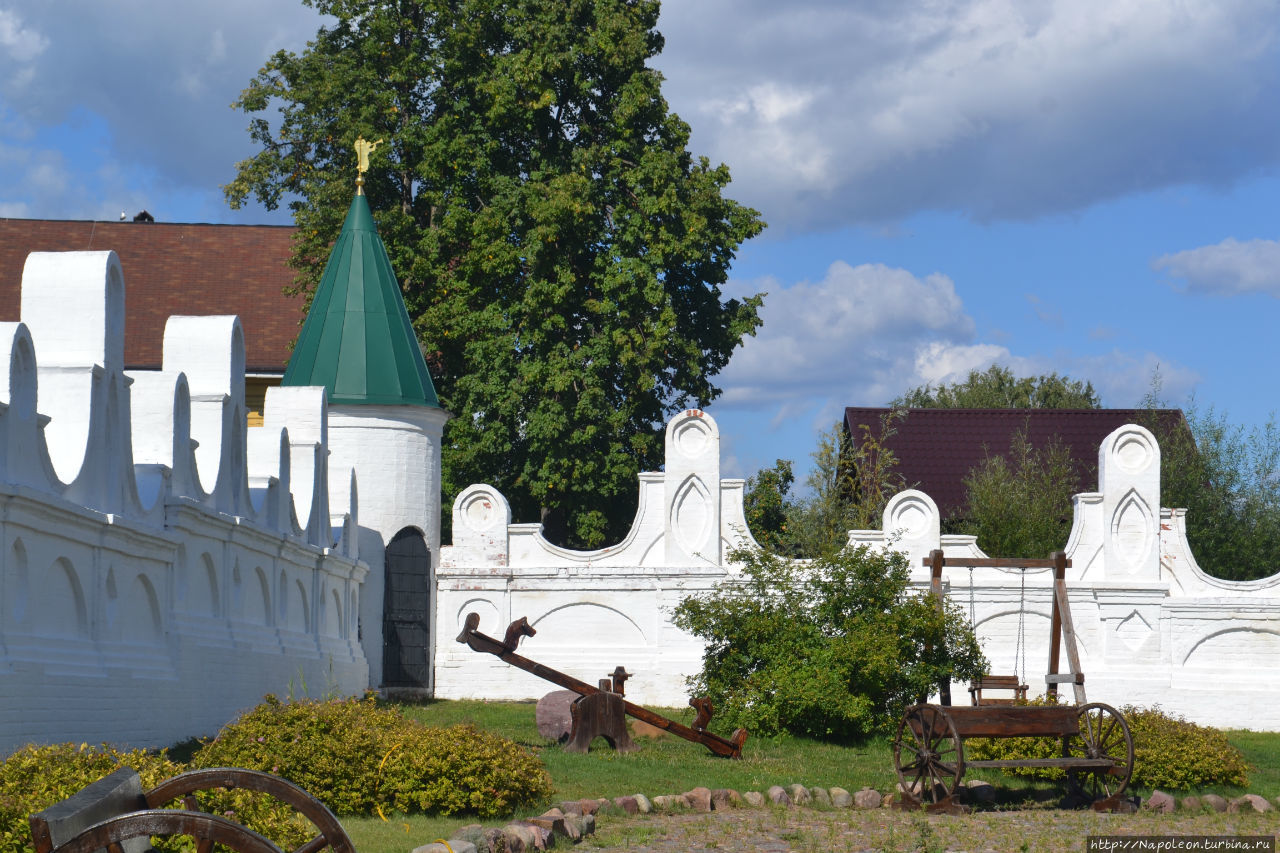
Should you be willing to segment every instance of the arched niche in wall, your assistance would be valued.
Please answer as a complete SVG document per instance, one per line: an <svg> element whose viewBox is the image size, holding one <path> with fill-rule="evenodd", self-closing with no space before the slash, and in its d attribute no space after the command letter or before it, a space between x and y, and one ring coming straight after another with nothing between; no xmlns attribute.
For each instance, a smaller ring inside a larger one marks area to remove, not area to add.
<svg viewBox="0 0 1280 853"><path fill-rule="evenodd" d="M54 637L88 637L87 603L80 576L72 563L67 557L58 557L39 581L31 584L31 602L30 625L32 634Z"/></svg>

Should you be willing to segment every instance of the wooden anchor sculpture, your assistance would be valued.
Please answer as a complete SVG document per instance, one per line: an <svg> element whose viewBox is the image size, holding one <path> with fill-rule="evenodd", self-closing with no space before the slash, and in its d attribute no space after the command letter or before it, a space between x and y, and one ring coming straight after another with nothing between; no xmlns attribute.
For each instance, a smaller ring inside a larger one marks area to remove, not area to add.
<svg viewBox="0 0 1280 853"><path fill-rule="evenodd" d="M572 722L568 751L585 752L594 737L603 735L619 752L634 749L626 730L625 715L629 715L687 740L702 744L717 755L741 759L741 750L748 733L739 727L728 740L705 730L714 711L707 698L693 698L689 704L699 712L692 726L686 726L624 699L623 683L630 675L619 665L610 678L601 680L599 688L514 653L522 636L532 636L536 633L524 616L508 625L504 639L499 641L476 630L480 620L478 613L469 613L457 641L476 651L492 654L512 665L580 695L571 708Z"/></svg>

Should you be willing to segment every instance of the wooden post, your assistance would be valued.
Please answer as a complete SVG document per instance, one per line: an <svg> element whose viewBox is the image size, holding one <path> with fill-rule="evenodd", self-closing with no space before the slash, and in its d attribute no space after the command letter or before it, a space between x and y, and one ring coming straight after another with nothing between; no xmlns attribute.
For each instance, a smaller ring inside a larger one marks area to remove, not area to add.
<svg viewBox="0 0 1280 853"><path fill-rule="evenodd" d="M942 572L944 564L944 552L940 549L933 549L928 557L931 573L930 588L940 615L944 612L943 590L942 583ZM951 706L950 678L943 678L939 685L939 692L940 704L945 707Z"/></svg>

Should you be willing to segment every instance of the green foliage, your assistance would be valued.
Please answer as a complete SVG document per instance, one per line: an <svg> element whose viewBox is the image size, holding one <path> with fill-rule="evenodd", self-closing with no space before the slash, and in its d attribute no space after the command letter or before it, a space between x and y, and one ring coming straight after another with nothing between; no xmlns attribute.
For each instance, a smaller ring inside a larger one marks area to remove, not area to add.
<svg viewBox="0 0 1280 853"><path fill-rule="evenodd" d="M1038 409L1101 408L1101 400L1090 382L1075 380L1054 373L1033 377L1016 377L1009 368L993 365L983 372L972 370L964 381L936 386L928 384L911 389L893 401L892 406L906 408L1034 408Z"/></svg>
<svg viewBox="0 0 1280 853"><path fill-rule="evenodd" d="M1223 733L1166 713L1158 707L1146 708L1126 706L1119 709L1127 721L1134 744L1134 769L1130 784L1141 787L1180 790L1224 786L1247 787L1249 767L1240 751L1231 745ZM1003 760L1019 758L1053 758L1061 756L1062 745L1058 738L972 738L965 741L965 760ZM1063 771L1054 769L1010 768L1004 771L1011 775L1039 778L1062 778ZM1026 703L1033 705L1052 704L1045 696Z"/></svg>
<svg viewBox="0 0 1280 853"><path fill-rule="evenodd" d="M1072 495L1081 490L1069 448L1056 440L1040 450L1032 447L1023 430L1013 435L1008 456L987 456L983 463L969 472L965 479L967 505L962 518L955 520L949 528L955 532L976 535L983 550L993 557L1042 557L1066 547L1073 518Z"/></svg>
<svg viewBox="0 0 1280 853"><path fill-rule="evenodd" d="M550 792L550 782L539 760L517 744L467 725L432 729L391 710L378 707L373 699L282 702L268 695L266 701L224 728L193 760L202 767L237 766L278 774L307 790L340 815L369 815L379 811L453 813L468 812L484 816L507 815L516 807L536 801Z"/></svg>
<svg viewBox="0 0 1280 853"><path fill-rule="evenodd" d="M831 740L860 739L882 728L902 710L925 695L944 677L973 678L986 666L968 623L954 606L940 612L932 599L909 591L909 570L902 554L858 548L828 552L810 561L793 561L757 550L736 552L729 557L742 566L741 575L708 593L684 599L674 612L675 624L706 641L701 673L691 681L696 693L709 695L718 711L717 721L727 728L743 726L754 735L796 734Z"/></svg>
<svg viewBox="0 0 1280 853"><path fill-rule="evenodd" d="M1225 414L1197 407L1192 399L1186 409L1187 429L1156 414L1168 406L1160 397L1160 379L1157 373L1144 403L1151 413L1146 425L1156 437L1161 449L1161 504L1186 509L1187 538L1199 566L1209 575L1232 580L1248 580L1267 576L1276 572L1276 555L1280 553L1280 428L1273 415L1265 425L1249 430L1230 424Z"/></svg>
<svg viewBox="0 0 1280 853"><path fill-rule="evenodd" d="M64 743L44 746L27 746L8 756L0 765L0 853L32 853L33 848L27 821L29 815L43 810L123 766L133 767L138 773L144 790L183 770L181 766L169 760L163 752L153 753L142 750L122 751L104 744L94 747L83 744Z"/></svg>
<svg viewBox="0 0 1280 853"><path fill-rule="evenodd" d="M781 555L807 557L844 547L849 529L879 529L887 501L907 484L895 470L897 459L885 444L893 434L900 413L894 410L877 425L860 425L861 441L851 441L840 424L822 434L812 455L813 466L806 480L807 494L795 500L787 496L793 479L790 461L780 459L773 469L762 469L748 484L745 501L749 526L759 545Z"/></svg>
<svg viewBox="0 0 1280 853"><path fill-rule="evenodd" d="M1135 747L1135 765L1133 783L1144 787L1181 790L1217 786L1247 787L1249 767L1240 751L1231 745L1224 734L1218 730L1193 723L1181 717L1167 714L1158 707L1144 708L1126 706L1120 709L1129 724Z"/></svg>
<svg viewBox="0 0 1280 853"><path fill-rule="evenodd" d="M730 171L686 150L691 128L667 108L658 71L646 65L663 47L656 0L422 0L305 0L332 20L299 55L282 50L271 57L234 104L252 117L248 132L262 150L241 164L224 191L233 208L252 196L271 208L287 202L298 226L293 260L303 292L315 286L354 189L354 139L383 140L370 161L366 189L443 405L456 416L446 426L443 481L446 497L473 482L488 481L504 492L517 518L542 518L553 541L593 547L620 536L634 517L636 472L661 465L664 421L680 409L706 406L721 393L712 381L759 319L760 296L726 300L721 289L738 246L764 228L757 212L724 197ZM258 115L279 107L278 122Z"/></svg>
<svg viewBox="0 0 1280 853"><path fill-rule="evenodd" d="M793 505L789 495L794 479L791 461L778 458L774 467L761 469L746 481L744 493L744 512L748 527L756 541L765 550L776 553L787 553L791 548L791 538L788 532L788 517Z"/></svg>

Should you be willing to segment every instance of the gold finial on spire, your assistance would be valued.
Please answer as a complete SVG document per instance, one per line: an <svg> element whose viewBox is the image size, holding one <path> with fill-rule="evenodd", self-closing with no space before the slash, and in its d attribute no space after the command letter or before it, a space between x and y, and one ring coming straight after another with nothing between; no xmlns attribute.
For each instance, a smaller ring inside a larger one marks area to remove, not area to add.
<svg viewBox="0 0 1280 853"><path fill-rule="evenodd" d="M358 136L354 146L358 158L357 169L357 194L363 194L364 179L363 174L369 170L369 156L383 142L382 138L372 143Z"/></svg>

